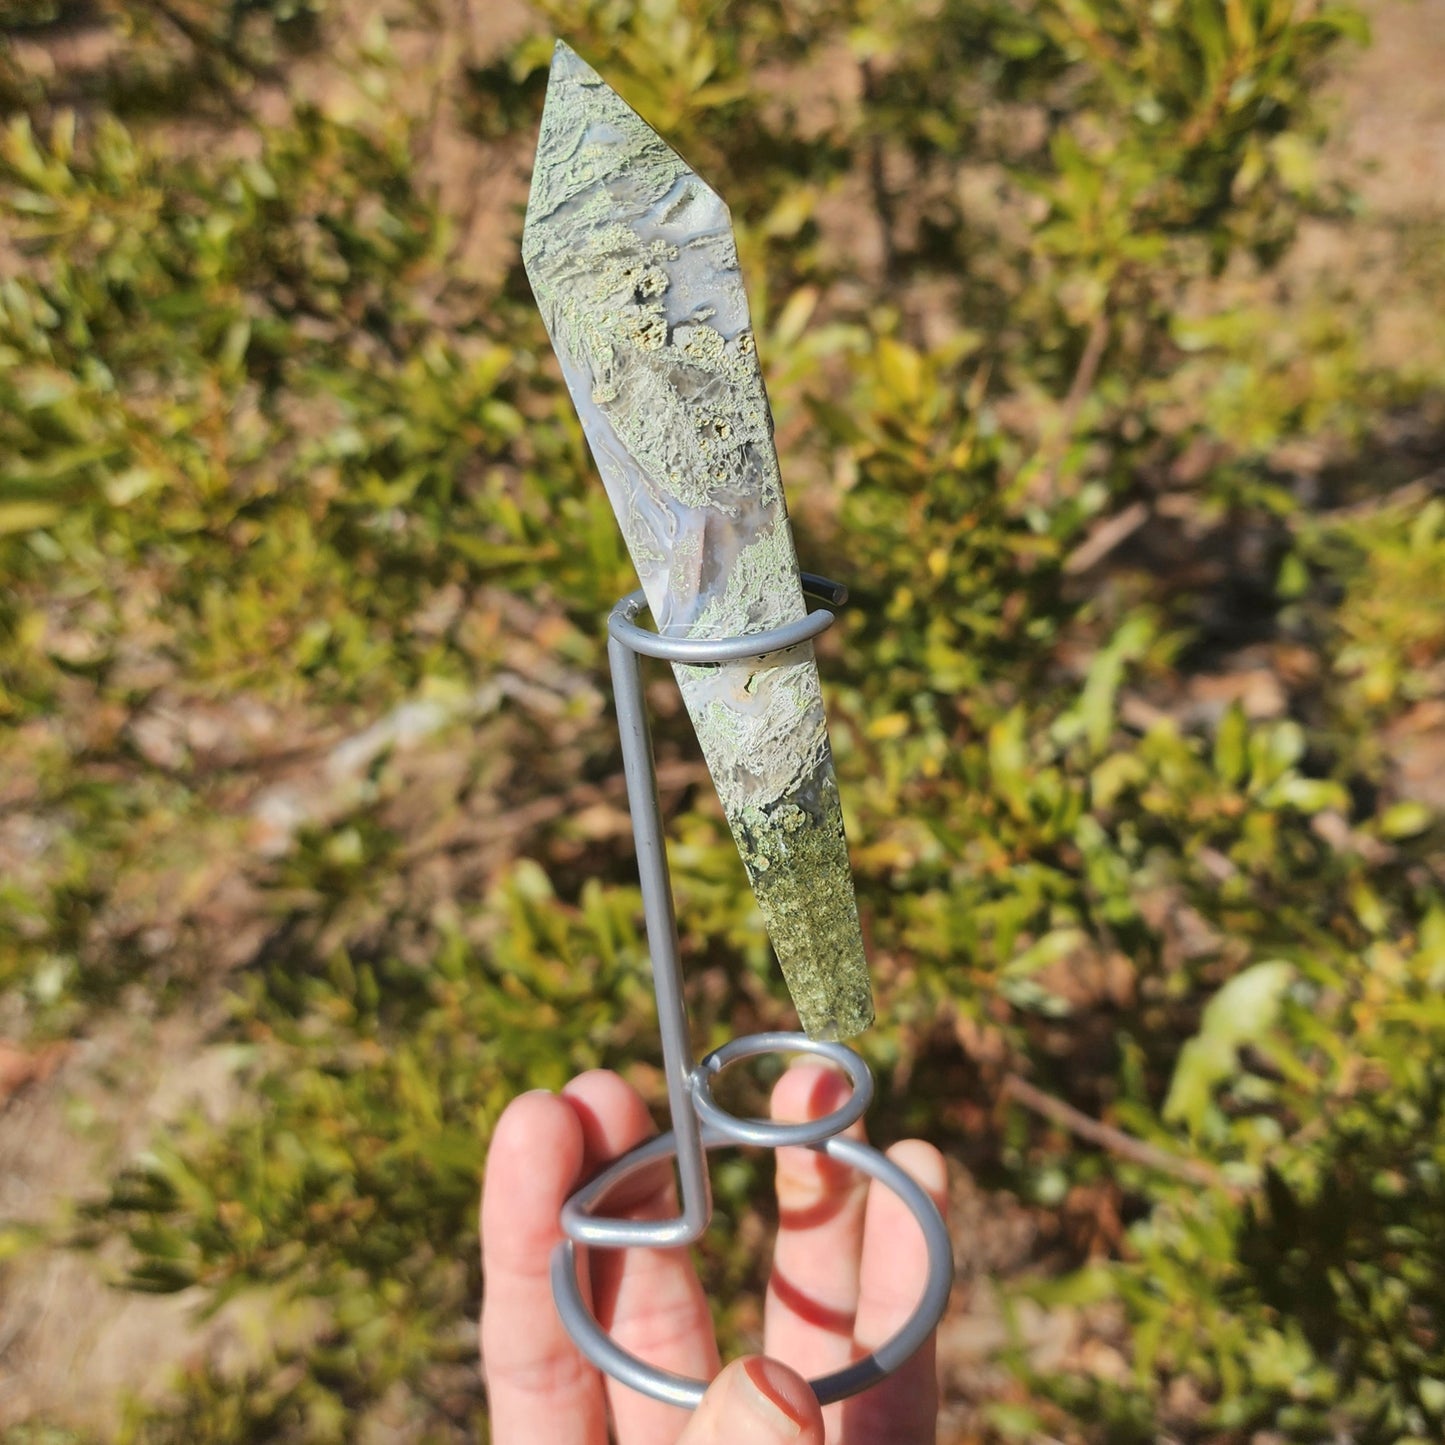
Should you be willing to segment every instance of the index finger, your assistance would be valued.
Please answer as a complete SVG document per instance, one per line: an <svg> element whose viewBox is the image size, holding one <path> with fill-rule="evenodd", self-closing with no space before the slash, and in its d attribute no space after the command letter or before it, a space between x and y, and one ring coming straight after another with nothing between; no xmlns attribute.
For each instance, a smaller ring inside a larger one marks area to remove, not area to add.
<svg viewBox="0 0 1445 1445"><path fill-rule="evenodd" d="M500 1445L545 1442L549 1445L603 1445L607 1438L607 1421L602 1382L580 1354L562 1324L552 1299L548 1269L552 1249L561 1239L559 1210L584 1168L584 1127L569 1102L539 1091L516 1098L498 1121L489 1153L481 1209L484 1291L481 1324L482 1360L488 1389L491 1438Z"/></svg>

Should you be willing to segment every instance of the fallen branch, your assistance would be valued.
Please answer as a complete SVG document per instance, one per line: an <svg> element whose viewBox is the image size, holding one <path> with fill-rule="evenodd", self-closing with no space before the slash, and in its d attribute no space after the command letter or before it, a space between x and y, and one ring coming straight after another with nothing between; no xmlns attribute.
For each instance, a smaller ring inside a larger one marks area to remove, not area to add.
<svg viewBox="0 0 1445 1445"><path fill-rule="evenodd" d="M1070 553L1063 564L1065 575L1076 576L1091 570L1137 531L1149 520L1150 511L1142 501L1135 501L1122 511L1100 523L1081 544Z"/></svg>
<svg viewBox="0 0 1445 1445"><path fill-rule="evenodd" d="M1004 1078L1001 1091L1005 1096L1078 1137L1115 1156L1188 1182L1217 1188L1224 1184L1223 1178L1214 1167L1199 1160L1183 1158L1140 1140L1115 1127L1102 1123L1011 1072Z"/></svg>
<svg viewBox="0 0 1445 1445"><path fill-rule="evenodd" d="M1368 518L1391 510L1422 505L1436 495L1445 484L1445 467L1431 471L1390 491L1347 505L1303 516L1292 523L1297 526L1305 522L1330 524Z"/></svg>
<svg viewBox="0 0 1445 1445"><path fill-rule="evenodd" d="M567 815L598 804L615 804L626 799L625 777L619 772L600 783L578 783L559 795L541 797L515 807L502 814L480 817L470 826L440 839L426 838L403 853L400 862L406 868L442 854L455 856L527 835ZM704 763L681 761L658 763L656 773L658 790L663 796L711 780Z"/></svg>

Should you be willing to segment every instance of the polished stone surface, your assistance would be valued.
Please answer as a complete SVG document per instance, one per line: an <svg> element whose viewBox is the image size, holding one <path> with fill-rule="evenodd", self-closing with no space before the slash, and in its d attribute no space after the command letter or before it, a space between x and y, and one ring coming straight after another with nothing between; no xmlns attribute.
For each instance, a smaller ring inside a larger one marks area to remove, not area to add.
<svg viewBox="0 0 1445 1445"><path fill-rule="evenodd" d="M761 631L801 617L805 608L729 213L724 203L576 53L559 41L550 77L523 239L525 268L659 631L671 636L713 638ZM674 670L805 1029L814 1037L848 1037L872 1021L872 1003L816 666L811 643L753 662Z"/></svg>

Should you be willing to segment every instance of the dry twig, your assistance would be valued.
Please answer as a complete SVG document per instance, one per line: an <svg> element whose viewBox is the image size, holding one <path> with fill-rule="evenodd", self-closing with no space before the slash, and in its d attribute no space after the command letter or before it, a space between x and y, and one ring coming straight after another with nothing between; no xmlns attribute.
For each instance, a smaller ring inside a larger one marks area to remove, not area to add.
<svg viewBox="0 0 1445 1445"><path fill-rule="evenodd" d="M1063 1101L1047 1093L1015 1074L1010 1073L1003 1079L1002 1094L1082 1139L1116 1156L1186 1181L1208 1187L1220 1187L1224 1181L1216 1168L1199 1160L1184 1158L1156 1147L1089 1116Z"/></svg>
<svg viewBox="0 0 1445 1445"><path fill-rule="evenodd" d="M1088 571L1097 565L1145 524L1150 515L1148 507L1141 501L1135 501L1119 513L1106 519L1093 529L1087 538L1069 554L1062 567L1065 575L1076 576Z"/></svg>

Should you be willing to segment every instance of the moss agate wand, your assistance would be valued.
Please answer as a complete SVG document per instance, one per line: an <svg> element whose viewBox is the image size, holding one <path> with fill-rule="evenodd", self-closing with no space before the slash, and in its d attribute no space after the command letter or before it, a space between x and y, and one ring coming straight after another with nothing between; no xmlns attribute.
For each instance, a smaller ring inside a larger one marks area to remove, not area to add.
<svg viewBox="0 0 1445 1445"><path fill-rule="evenodd" d="M728 209L718 195L572 50L558 42L550 75L523 238L524 266L660 636L693 640L731 638L773 630L807 615ZM674 664L679 686L805 1031L816 1040L857 1035L873 1020L873 1006L813 645L805 641L784 651L713 666Z"/></svg>
<svg viewBox="0 0 1445 1445"><path fill-rule="evenodd" d="M559 1317L584 1357L619 1383L675 1406L696 1407L707 1382L675 1374L625 1350L594 1316L582 1284L583 1249L677 1249L699 1240L712 1218L706 1151L729 1145L810 1147L870 1178L900 1199L919 1226L929 1259L926 1283L911 1315L875 1350L808 1383L824 1405L867 1389L914 1357L947 1306L953 1272L949 1231L927 1193L884 1153L844 1133L869 1107L874 1082L862 1057L837 1039L867 1027L872 1006L811 640L834 620L826 608L807 611L803 590L840 603L845 589L798 573L727 211L718 197L566 46L557 45L523 242L527 271L643 587L620 601L608 620L609 654L652 972L672 1129L638 1145L581 1185L563 1205L549 1273ZM642 656L671 661L807 1033L769 1032L732 1039L694 1063L641 667ZM791 1124L733 1115L714 1098L712 1080L732 1063L760 1055L802 1053L829 1059L849 1077L850 1096L823 1118ZM675 1161L679 1212L669 1219L608 1213L617 1189L668 1160ZM652 613L656 631L635 624L643 608Z"/></svg>

